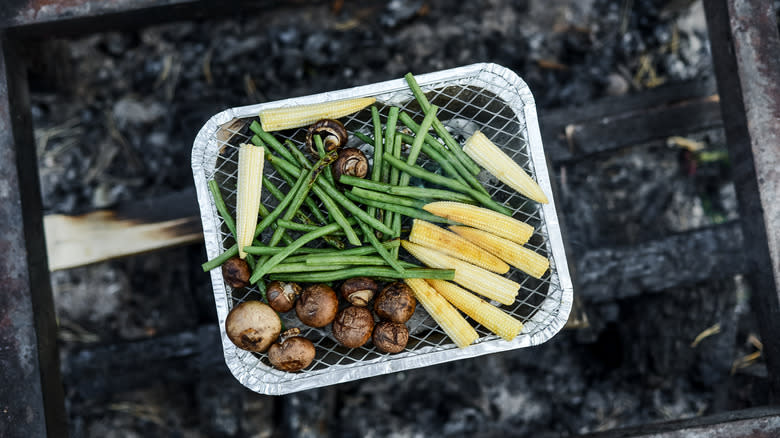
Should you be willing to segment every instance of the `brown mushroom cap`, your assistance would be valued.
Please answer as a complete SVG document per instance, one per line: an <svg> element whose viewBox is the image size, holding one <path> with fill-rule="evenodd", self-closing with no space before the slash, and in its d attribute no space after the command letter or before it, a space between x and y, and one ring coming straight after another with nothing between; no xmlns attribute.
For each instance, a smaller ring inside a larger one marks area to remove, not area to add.
<svg viewBox="0 0 780 438"><path fill-rule="evenodd" d="M379 318L399 323L404 323L410 319L416 308L416 300L410 288L404 282L396 281L386 286L379 294L376 298L374 304L374 310Z"/></svg>
<svg viewBox="0 0 780 438"><path fill-rule="evenodd" d="M374 326L372 338L373 344L381 351L393 354L403 351L408 343L409 335L408 329L405 324L388 321L381 321Z"/></svg>
<svg viewBox="0 0 780 438"><path fill-rule="evenodd" d="M269 304L276 312L289 312L293 307L297 298L301 292L301 288L298 284L291 282L272 281L268 284L266 294Z"/></svg>
<svg viewBox="0 0 780 438"><path fill-rule="evenodd" d="M314 345L310 340L300 336L286 336L292 329L284 333L280 342L272 344L268 351L268 359L274 367L283 371L293 372L298 371L310 365L314 359L316 352ZM301 333L298 329L297 333Z"/></svg>
<svg viewBox="0 0 780 438"><path fill-rule="evenodd" d="M342 175L347 175L359 178L364 178L368 175L369 169L368 159L366 157L358 148L344 148L339 151L337 159L331 166L333 176L335 181L338 181Z"/></svg>
<svg viewBox="0 0 780 438"><path fill-rule="evenodd" d="M228 315L225 322L226 333L230 340L238 347L245 350L256 352L264 352L278 338L281 331L281 321L277 313L269 306L259 301L254 300L241 303L235 306Z"/></svg>
<svg viewBox="0 0 780 438"><path fill-rule="evenodd" d="M342 297L347 300L350 304L357 306L367 306L370 300L372 299L379 289L378 285L372 278L366 277L356 277L343 281L341 288Z"/></svg>
<svg viewBox="0 0 780 438"><path fill-rule="evenodd" d="M351 306L342 310L338 314L333 322L332 329L333 335L339 343L350 348L356 348L365 344L371 336L374 325L374 320L370 310L364 307Z"/></svg>
<svg viewBox="0 0 780 438"><path fill-rule="evenodd" d="M230 258L222 264L222 274L225 281L231 288L240 288L249 286L249 281L251 274L249 267L246 261L236 256Z"/></svg>
<svg viewBox="0 0 780 438"><path fill-rule="evenodd" d="M306 136L306 144L313 156L318 157L319 155L314 140L314 135L319 135L322 139L324 148L326 152L336 150L346 144L348 139L348 133L345 127L340 121L332 119L322 119L309 126Z"/></svg>
<svg viewBox="0 0 780 438"><path fill-rule="evenodd" d="M296 313L300 321L309 326L314 327L323 327L332 322L338 311L338 298L334 290L325 284L315 284L305 288L301 294L295 305Z"/></svg>

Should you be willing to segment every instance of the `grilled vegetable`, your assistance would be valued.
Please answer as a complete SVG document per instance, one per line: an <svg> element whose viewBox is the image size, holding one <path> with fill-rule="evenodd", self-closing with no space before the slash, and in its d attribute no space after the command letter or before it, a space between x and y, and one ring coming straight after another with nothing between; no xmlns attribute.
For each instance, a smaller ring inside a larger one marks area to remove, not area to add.
<svg viewBox="0 0 780 438"><path fill-rule="evenodd" d="M507 305L513 304L521 285L506 278L458 259L446 255L438 251L403 240L400 244L412 255L423 263L433 268L455 270L453 281L481 295Z"/></svg>
<svg viewBox="0 0 780 438"><path fill-rule="evenodd" d="M320 155L315 144L315 136L320 136L324 148L327 153L338 149L345 145L348 139L348 133L345 127L340 121L332 119L324 118L309 126L306 136L306 145L314 157L319 157Z"/></svg>
<svg viewBox="0 0 780 438"><path fill-rule="evenodd" d="M523 195L539 203L548 203L548 199L538 184L516 162L493 143L481 131L476 131L465 143L463 150L467 155L497 178Z"/></svg>
<svg viewBox="0 0 780 438"><path fill-rule="evenodd" d="M246 257L243 247L251 245L255 235L261 199L262 178L264 162L264 147L242 143L239 150L238 163L236 214L236 238L239 256L242 259Z"/></svg>
<svg viewBox="0 0 780 438"><path fill-rule="evenodd" d="M436 322L453 341L458 347L463 348L471 344L478 338L478 334L474 329L458 311L429 284L424 279L406 279L405 281L414 293L417 299Z"/></svg>
<svg viewBox="0 0 780 438"><path fill-rule="evenodd" d="M501 274L508 272L509 266L505 262L466 239L454 233L422 220L414 219L409 237L409 241L441 252L447 255L466 261L484 269Z"/></svg>
<svg viewBox="0 0 780 438"><path fill-rule="evenodd" d="M533 227L523 222L502 214L483 208L461 203L446 201L438 201L424 205L423 209L433 214L453 221L458 223L480 229L508 239L520 244L524 244L530 237L533 233Z"/></svg>
<svg viewBox="0 0 780 438"><path fill-rule="evenodd" d="M440 280L426 280L434 289L454 306L466 314L473 319L504 339L508 341L512 340L519 334L523 327L522 323L515 318L473 294L452 283Z"/></svg>
<svg viewBox="0 0 780 438"><path fill-rule="evenodd" d="M365 97L363 98L345 99L314 104L286 107L265 109L259 112L259 116L263 131L268 132L300 127L310 125L322 119L337 119L356 112L374 103L376 99L372 97Z"/></svg>
<svg viewBox="0 0 780 438"><path fill-rule="evenodd" d="M454 232L493 254L520 270L536 278L541 278L549 267L549 260L545 257L525 247L496 235L472 228L459 226L453 226L449 228Z"/></svg>

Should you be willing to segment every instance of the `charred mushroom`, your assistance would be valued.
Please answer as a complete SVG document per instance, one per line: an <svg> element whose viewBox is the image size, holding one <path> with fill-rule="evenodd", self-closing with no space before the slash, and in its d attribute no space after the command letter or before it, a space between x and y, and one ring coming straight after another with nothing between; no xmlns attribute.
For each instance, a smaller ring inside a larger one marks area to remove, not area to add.
<svg viewBox="0 0 780 438"><path fill-rule="evenodd" d="M414 312L416 307L416 300L410 288L403 282L397 281L388 285L380 292L375 301L374 306L374 311L380 318L394 322L400 323L404 323L410 319Z"/></svg>
<svg viewBox="0 0 780 438"><path fill-rule="evenodd" d="M347 143L348 137L348 133L345 127L340 121L332 119L322 119L309 126L306 136L306 145L314 156L319 156L314 140L314 135L319 135L322 139L324 148L326 152L336 150Z"/></svg>
<svg viewBox="0 0 780 438"><path fill-rule="evenodd" d="M408 342L409 334L408 329L405 324L388 321L381 321L374 326L372 338L373 344L381 351L393 354L403 351Z"/></svg>
<svg viewBox="0 0 780 438"><path fill-rule="evenodd" d="M338 181L343 174L360 178L364 178L367 176L369 169L368 161L365 155L357 148L344 148L339 151L337 159L331 166L333 175L335 181Z"/></svg>
<svg viewBox="0 0 780 438"><path fill-rule="evenodd" d="M268 284L266 294L269 304L275 311L284 313L290 311L294 306L296 300L301 292L301 288L298 284L291 282L272 281Z"/></svg>
<svg viewBox="0 0 780 438"><path fill-rule="evenodd" d="M269 306L259 301L254 300L244 302L234 307L229 313L225 322L226 333L230 340L238 347L245 350L256 352L264 352L278 338L281 331L281 321L277 313Z"/></svg>
<svg viewBox="0 0 780 438"><path fill-rule="evenodd" d="M334 290L328 286L323 284L315 284L304 289L295 306L296 313L300 321L309 326L314 327L323 327L331 323L334 319L338 310L338 299Z"/></svg>
<svg viewBox="0 0 780 438"><path fill-rule="evenodd" d="M272 344L268 351L268 358L272 365L276 368L283 371L294 372L298 371L310 365L314 358L316 351L312 342L304 337L300 336L300 329L296 328L292 328L282 333L279 342Z"/></svg>
<svg viewBox="0 0 780 438"><path fill-rule="evenodd" d="M237 256L229 259L222 264L222 273L225 281L231 288L240 288L249 286L249 281L251 274L249 267L246 261Z"/></svg>
<svg viewBox="0 0 780 438"><path fill-rule="evenodd" d="M375 281L368 277L355 277L345 281L341 287L342 296L351 304L357 306L365 307L374 296L379 289L379 287Z"/></svg>
<svg viewBox="0 0 780 438"><path fill-rule="evenodd" d="M337 341L343 345L350 348L356 348L365 344L371 337L374 325L374 320L370 310L365 307L350 306L339 312L332 324L332 332Z"/></svg>

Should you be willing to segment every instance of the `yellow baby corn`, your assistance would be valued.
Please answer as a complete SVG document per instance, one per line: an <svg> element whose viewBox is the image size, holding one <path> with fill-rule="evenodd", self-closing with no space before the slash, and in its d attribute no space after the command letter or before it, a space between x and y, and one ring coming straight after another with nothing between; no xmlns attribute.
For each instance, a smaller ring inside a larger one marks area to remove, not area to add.
<svg viewBox="0 0 780 438"><path fill-rule="evenodd" d="M479 338L476 331L460 313L444 298L440 295L423 279L404 279L405 283L411 288L414 294L417 299L436 322L460 349L469 345Z"/></svg>
<svg viewBox="0 0 780 438"><path fill-rule="evenodd" d="M377 100L373 97L364 97L297 106L265 109L259 112L259 116L262 128L265 132L269 132L306 126L310 125L322 119L337 119L356 112L372 104Z"/></svg>
<svg viewBox="0 0 780 438"><path fill-rule="evenodd" d="M528 224L497 212L484 208L462 203L449 201L439 201L426 204L423 209L435 215L449 219L459 223L483 230L506 238L520 244L525 243L533 233L533 227Z"/></svg>
<svg viewBox="0 0 780 438"><path fill-rule="evenodd" d="M549 260L545 257L525 247L495 235L479 230L472 228L460 226L451 226L450 229L459 235L490 252L520 270L536 278L541 278L549 267Z"/></svg>
<svg viewBox="0 0 780 438"><path fill-rule="evenodd" d="M428 222L419 219L415 219L409 237L409 241L421 245L437 250L447 255L466 261L484 269L501 274L508 272L509 266L505 262L466 239L454 233Z"/></svg>
<svg viewBox="0 0 780 438"><path fill-rule="evenodd" d="M236 239L240 258L246 258L243 248L252 244L255 229L257 225L259 210L261 199L262 178L264 163L264 147L241 143L238 155L238 166L236 212Z"/></svg>

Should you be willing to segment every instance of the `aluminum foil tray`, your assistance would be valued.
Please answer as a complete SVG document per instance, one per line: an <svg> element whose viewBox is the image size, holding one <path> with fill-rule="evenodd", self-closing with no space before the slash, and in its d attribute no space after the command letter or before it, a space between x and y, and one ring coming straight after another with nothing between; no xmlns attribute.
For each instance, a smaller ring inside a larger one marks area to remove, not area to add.
<svg viewBox="0 0 780 438"><path fill-rule="evenodd" d="M537 204L512 191L483 171L479 176L492 196L514 211L514 217L535 226L535 232L527 245L550 259L550 269L540 281L513 269L507 275L522 285L515 303L502 308L522 320L524 327L520 335L511 341L502 340L471 320L480 336L476 343L464 349L457 348L420 305L409 323L410 338L406 351L393 355L381 353L369 343L360 348L351 349L338 345L328 329L314 329L302 325L292 311L282 315L286 327L300 327L304 336L313 341L317 352L315 360L307 369L297 373L282 372L271 367L265 355L243 351L234 346L226 336L224 323L230 309L241 301L261 298L256 288L233 290L224 283L220 268L210 272L226 364L237 379L249 389L266 394L282 394L451 361L541 344L555 335L567 321L573 300L572 287L550 183L533 97L525 82L513 72L499 65L482 63L416 76L431 103L439 106L439 117L455 136L463 140L478 128L527 170L538 182L552 202L545 205ZM416 120L422 120L423 116L405 81L401 78L380 83L285 100L228 109L213 116L202 128L195 139L192 154L192 167L200 208L208 259L213 258L235 243L218 213L207 187L209 179L216 180L230 209L234 211L238 144L249 141L248 126L261 109L374 95L384 123L388 105L398 105ZM370 110L366 109L342 120L349 131L360 131L371 136L373 132ZM297 144L302 143L306 129L274 133L281 140L288 138ZM272 166L266 166L265 174L285 191L289 188L274 172ZM265 192L262 200L271 210L277 201ZM421 155L420 162L429 169L436 170L436 165ZM371 148L352 136L351 142L371 153Z"/></svg>

